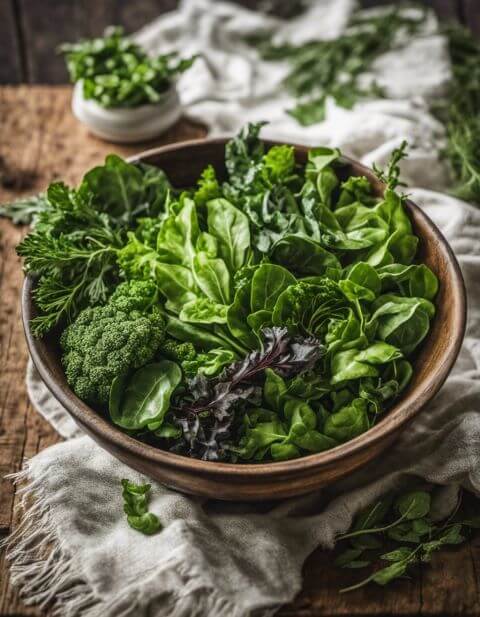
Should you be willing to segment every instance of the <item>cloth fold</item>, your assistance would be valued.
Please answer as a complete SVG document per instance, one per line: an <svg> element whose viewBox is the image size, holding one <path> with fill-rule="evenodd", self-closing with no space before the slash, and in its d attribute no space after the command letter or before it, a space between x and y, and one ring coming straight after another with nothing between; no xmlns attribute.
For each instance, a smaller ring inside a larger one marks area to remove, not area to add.
<svg viewBox="0 0 480 617"><path fill-rule="evenodd" d="M285 64L265 63L243 41L243 35L273 27L275 40L305 40L337 36L343 29L354 6L351 0L316 0L302 17L285 22L215 0L183 1L177 11L160 18L137 34L137 40L153 51L167 51L175 46L185 54L202 52L202 60L180 80L180 91L187 114L207 122L212 132L235 131L248 120L269 119L264 135L280 140L337 146L366 163L384 163L392 150L405 138L414 148L401 169L412 199L425 209L447 237L461 264L468 291L469 312L466 338L455 367L438 396L418 416L384 455L343 481L314 494L277 503L248 504L224 503L186 496L153 483L149 508L159 516L164 530L153 536L143 536L128 527L122 509L120 480L125 477L137 482L147 480L109 455L79 431L44 386L31 365L27 372L27 387L33 405L67 440L33 457L16 479L24 484L23 517L8 542L13 580L29 603L55 603L58 616L103 617L163 616L172 617L243 617L270 615L281 605L292 600L301 587L301 570L304 560L317 546L332 548L336 537L350 527L354 514L387 491L415 481L440 485L434 489L434 510L439 516L453 508L460 486L480 495L480 211L461 201L437 192L448 184L448 176L439 155L445 132L428 111L428 98L442 93L450 74L445 42L437 33L433 16L411 52L408 45L378 60L373 71L382 76L390 98L359 103L350 111L329 102L325 123L302 128L284 111L293 103L279 86L286 72Z"/></svg>

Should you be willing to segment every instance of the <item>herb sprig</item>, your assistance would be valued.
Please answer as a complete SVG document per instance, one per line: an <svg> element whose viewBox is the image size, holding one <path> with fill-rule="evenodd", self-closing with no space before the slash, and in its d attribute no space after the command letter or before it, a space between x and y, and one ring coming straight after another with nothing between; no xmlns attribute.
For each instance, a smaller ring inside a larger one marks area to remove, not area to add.
<svg viewBox="0 0 480 617"><path fill-rule="evenodd" d="M335 564L340 568L362 569L379 561L388 563L356 583L341 590L341 593L349 592L373 583L383 586L407 574L413 566L430 561L435 552L448 545L456 545L464 542L467 530L480 528L480 516L469 516L462 510L460 500L454 511L445 519L440 521L432 519L431 506L431 494L425 490L407 491L397 496L388 495L370 506L358 515L351 531L341 536L338 540L348 542L349 546L337 557Z"/></svg>
<svg viewBox="0 0 480 617"><path fill-rule="evenodd" d="M400 7L395 9L372 15L355 14L344 34L332 40L313 41L298 45L285 44L281 45L271 45L269 35L263 35L248 39L251 43L257 45L263 58L269 60L287 60L292 68L285 80L285 86L297 99L297 105L288 112L301 124L306 126L323 120L325 116L325 104L328 97L332 97L338 105L349 109L358 101L365 98L383 96L383 91L375 81L365 84L364 76L369 70L377 57L395 47L402 32L411 35L419 31L424 19L423 12L418 15L404 13Z"/></svg>

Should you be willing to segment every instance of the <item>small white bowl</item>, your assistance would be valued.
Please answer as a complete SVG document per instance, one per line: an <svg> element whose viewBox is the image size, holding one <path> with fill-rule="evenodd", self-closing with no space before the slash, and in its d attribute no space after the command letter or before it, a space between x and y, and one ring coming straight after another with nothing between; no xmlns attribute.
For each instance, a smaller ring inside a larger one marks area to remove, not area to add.
<svg viewBox="0 0 480 617"><path fill-rule="evenodd" d="M130 143L148 140L160 135L177 121L182 113L182 109L175 83L167 90L158 103L144 105L134 108L105 108L92 100L86 100L83 96L83 81L78 81L75 85L72 98L72 110L75 117L87 127L91 133L105 140L117 143Z"/></svg>

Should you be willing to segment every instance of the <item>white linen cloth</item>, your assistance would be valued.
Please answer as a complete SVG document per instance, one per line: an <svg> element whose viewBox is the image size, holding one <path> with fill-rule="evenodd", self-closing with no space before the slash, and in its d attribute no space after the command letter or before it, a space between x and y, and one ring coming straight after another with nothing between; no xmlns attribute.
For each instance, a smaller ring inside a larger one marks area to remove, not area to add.
<svg viewBox="0 0 480 617"><path fill-rule="evenodd" d="M235 131L248 120L265 119L272 121L263 134L281 140L338 146L368 164L384 162L404 137L414 146L411 155L402 168L412 199L422 206L443 231L455 251L466 279L469 307L467 334L457 364L437 397L402 434L396 444L371 465L330 488L305 497L262 506L213 502L185 496L153 483L150 506L164 524L163 531L147 538L128 527L122 509L120 479L146 480L110 456L79 431L41 383L35 371L29 368L27 383L32 403L68 441L47 449L28 462L18 478L26 483L23 520L10 539L9 550L13 580L29 603L54 602L59 615L89 617L243 617L272 614L281 604L291 601L301 588L301 567L307 555L318 546L332 547L337 534L347 531L356 512L389 489L417 480L443 485L435 490L435 509L445 512L453 506L460 486L480 495L480 211L465 203L435 191L449 182L438 154L444 131L428 112L427 98L441 94L450 74L444 39L437 35L435 20L431 17L423 37L377 61L375 68L392 98L358 103L352 111L329 105L326 122L302 129L283 110L292 103L279 86L286 67L264 62L241 42L241 36L268 26L276 29L275 39L299 41L340 34L353 7L350 0L317 0L303 16L284 22L215 0L191 0L138 33L137 39L152 50L167 50L175 45L185 54L201 52L204 58L180 79L180 92L187 114L205 121L213 132Z"/></svg>

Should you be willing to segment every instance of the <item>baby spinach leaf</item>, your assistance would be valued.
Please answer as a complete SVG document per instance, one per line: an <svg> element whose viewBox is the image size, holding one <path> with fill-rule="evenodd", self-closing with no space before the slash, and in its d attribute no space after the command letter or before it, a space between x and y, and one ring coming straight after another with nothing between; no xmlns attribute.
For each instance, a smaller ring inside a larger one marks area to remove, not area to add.
<svg viewBox="0 0 480 617"><path fill-rule="evenodd" d="M370 264L363 262L356 262L351 268L348 273L347 279L359 286L363 287L371 291L374 297L379 296L381 289L381 280L375 269Z"/></svg>
<svg viewBox="0 0 480 617"><path fill-rule="evenodd" d="M356 549L350 548L352 549L347 549L343 552L335 559L334 564L339 567L349 567L350 564L355 562L358 558L363 553L363 549Z"/></svg>
<svg viewBox="0 0 480 617"><path fill-rule="evenodd" d="M327 437L330 437L339 443L343 443L355 437L368 430L369 426L366 403L363 399L355 399L351 404L344 407L332 414L326 419L323 431Z"/></svg>
<svg viewBox="0 0 480 617"><path fill-rule="evenodd" d="M225 199L215 199L207 203L208 219L208 229L210 234L217 239L218 243L219 256L223 259L229 271L233 274L244 265L250 246L250 232L248 219L246 215Z"/></svg>
<svg viewBox="0 0 480 617"><path fill-rule="evenodd" d="M429 493L425 491L413 491L404 494L395 501L395 506L399 513L407 520L421 519L429 513L431 502L431 497Z"/></svg>
<svg viewBox="0 0 480 617"><path fill-rule="evenodd" d="M287 392L287 386L284 379L273 370L268 367L265 371L265 382L263 388L263 399L270 409L279 411L283 403L283 399Z"/></svg>
<svg viewBox="0 0 480 617"><path fill-rule="evenodd" d="M279 264L298 275L324 275L328 267L339 269L341 265L337 257L323 248L318 244L304 237L287 235L275 244L272 253L272 258L274 262Z"/></svg>
<svg viewBox="0 0 480 617"><path fill-rule="evenodd" d="M96 209L101 212L107 212L118 221L126 225L131 225L137 216L158 216L163 206L170 184L164 172L158 168L142 164L141 166L126 162L117 155L111 154L106 157L104 165L93 168L85 175L79 188L79 194L85 198L91 198Z"/></svg>
<svg viewBox="0 0 480 617"><path fill-rule="evenodd" d="M407 559L411 556L412 549L408 547L399 547L399 548L384 554L380 556L381 559L394 562L403 561Z"/></svg>
<svg viewBox="0 0 480 617"><path fill-rule="evenodd" d="M230 305L231 293L231 278L227 267L224 261L218 258L213 259L203 252L198 252L194 258L193 263L193 272L197 285L206 296L215 303L226 305Z"/></svg>
<svg viewBox="0 0 480 617"><path fill-rule="evenodd" d="M272 324L272 312L267 310L259 310L254 313L251 313L247 318L247 322L248 326L252 329L254 333L258 335L261 329L265 327L270 327Z"/></svg>
<svg viewBox="0 0 480 617"><path fill-rule="evenodd" d="M188 198L184 198L177 213L173 213L164 220L160 228L157 238L157 251L159 255L159 260L166 263L177 263L190 267L192 261L195 254L195 246L200 236L200 232L196 209L194 201Z"/></svg>
<svg viewBox="0 0 480 617"><path fill-rule="evenodd" d="M350 349L345 351L340 351L333 356L331 362L331 384L334 385L342 382L365 377L375 377L379 375L378 369L368 363L357 360L357 357L360 352L354 349Z"/></svg>
<svg viewBox="0 0 480 617"><path fill-rule="evenodd" d="M383 586L387 585L391 581L404 575L406 572L408 564L403 561L397 561L386 567L375 572L371 580L376 583Z"/></svg>
<svg viewBox="0 0 480 617"><path fill-rule="evenodd" d="M402 353L395 347L383 342L376 342L367 348L357 353L354 359L358 362L365 362L369 364L382 364L391 362L402 357Z"/></svg>
<svg viewBox="0 0 480 617"><path fill-rule="evenodd" d="M263 310L272 311L279 296L288 286L296 283L296 278L286 269L281 266L265 263L259 266L255 271L252 278L250 296L250 308L252 313Z"/></svg>
<svg viewBox="0 0 480 617"><path fill-rule="evenodd" d="M177 364L168 360L162 360L157 363L147 365L139 369L129 378L116 378L112 384L110 393L109 410L113 422L123 428L130 430L140 430L152 422L161 423L170 405L170 398L182 379L182 372Z"/></svg>
<svg viewBox="0 0 480 617"><path fill-rule="evenodd" d="M197 286L193 275L189 268L179 265L163 263L155 263L155 276L160 291L165 297L167 301L167 308L175 312L180 312L186 303L196 300L200 292Z"/></svg>
<svg viewBox="0 0 480 617"><path fill-rule="evenodd" d="M252 330L247 321L251 311L250 303L251 295L251 278L243 282L241 286L236 290L234 300L227 311L227 323L231 333L249 349L256 349L259 345L259 340Z"/></svg>

